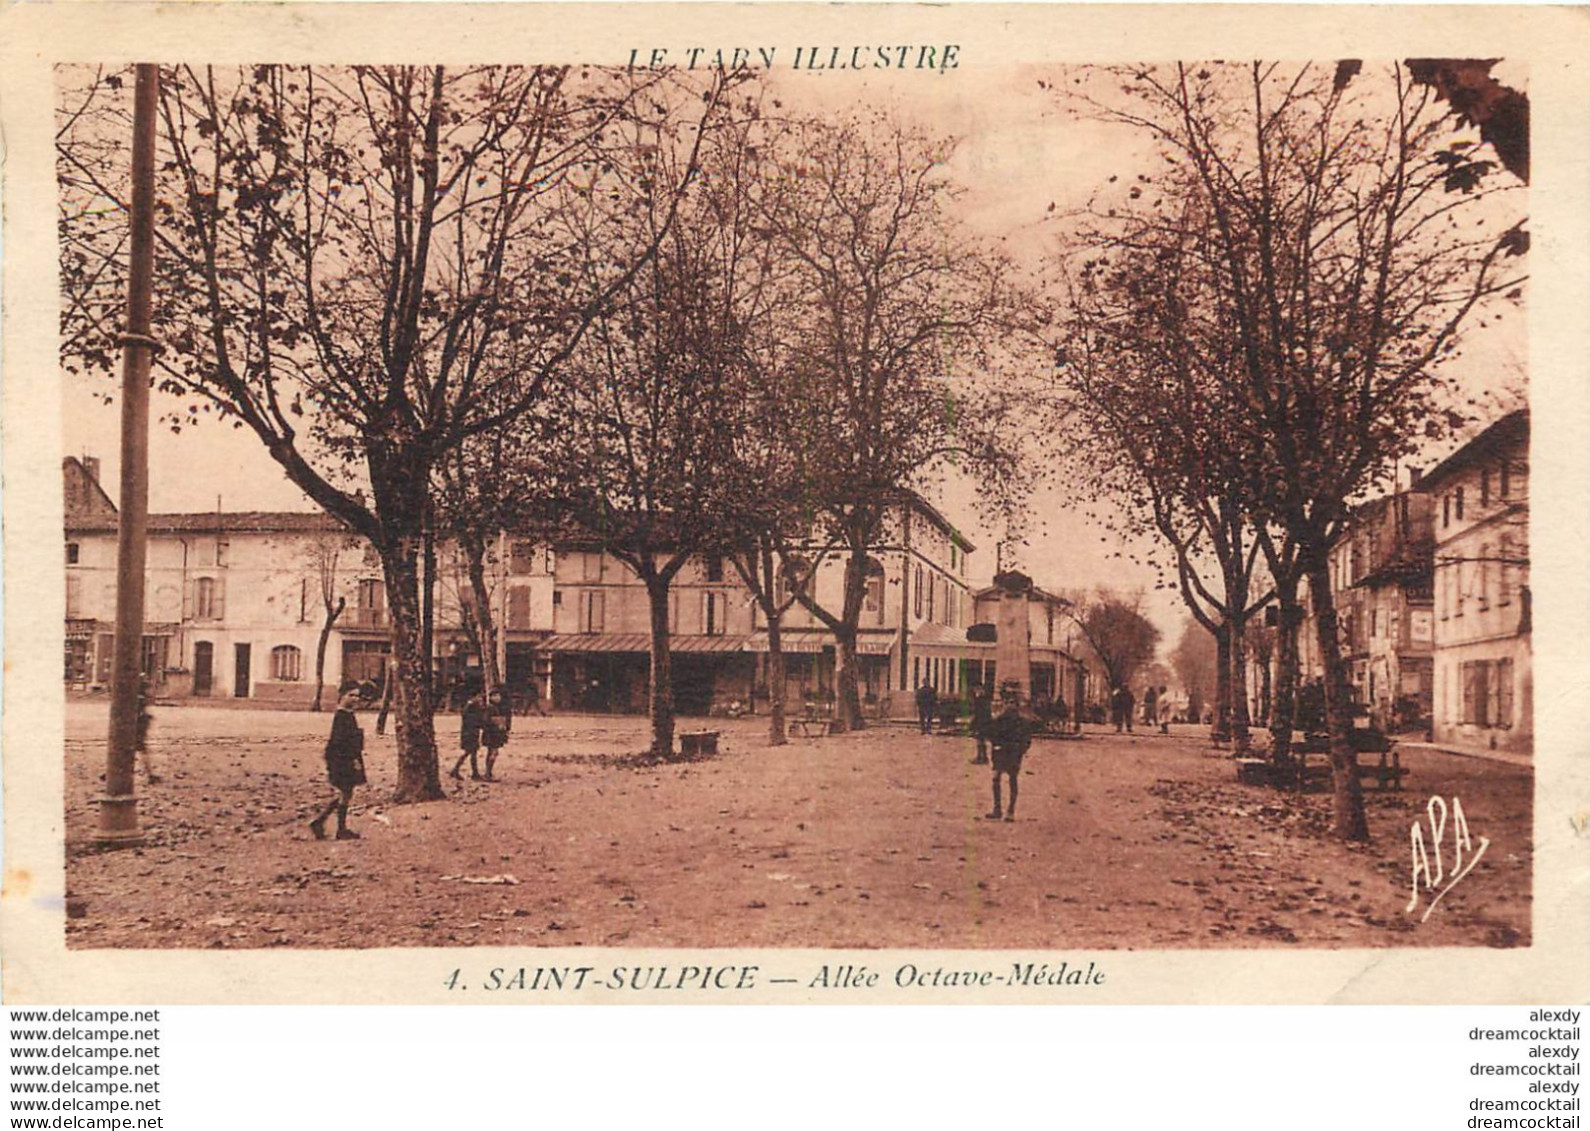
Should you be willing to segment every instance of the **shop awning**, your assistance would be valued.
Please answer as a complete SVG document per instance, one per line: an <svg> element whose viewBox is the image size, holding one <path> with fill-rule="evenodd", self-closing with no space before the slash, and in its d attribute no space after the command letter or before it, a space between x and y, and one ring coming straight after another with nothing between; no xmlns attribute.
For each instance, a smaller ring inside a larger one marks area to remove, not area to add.
<svg viewBox="0 0 1590 1131"><path fill-rule="evenodd" d="M539 650L559 652L608 653L650 653L650 635L645 633L601 634L565 634L553 634L538 644ZM751 638L745 635L679 635L670 637L670 652L675 653L734 653L745 651Z"/></svg>

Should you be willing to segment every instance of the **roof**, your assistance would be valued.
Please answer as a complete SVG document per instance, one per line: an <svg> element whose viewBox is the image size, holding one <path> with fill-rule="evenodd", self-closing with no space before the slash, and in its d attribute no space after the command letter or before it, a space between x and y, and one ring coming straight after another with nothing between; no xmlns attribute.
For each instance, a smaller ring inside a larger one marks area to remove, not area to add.
<svg viewBox="0 0 1590 1131"><path fill-rule="evenodd" d="M976 546L950 523L938 509L915 490L907 488L900 491L900 498L915 509L920 511L942 530L966 553L975 552Z"/></svg>
<svg viewBox="0 0 1590 1131"><path fill-rule="evenodd" d="M1527 448L1530 430L1528 409L1521 409L1508 414L1492 424L1423 476L1415 490L1426 493L1482 460L1505 448L1522 445Z"/></svg>
<svg viewBox="0 0 1590 1131"><path fill-rule="evenodd" d="M1033 584L1027 592L1029 599L1036 600L1040 602L1062 606L1069 606L1073 603L1066 598L1049 592ZM972 594L975 601L1000 595L1006 591L997 585L991 585Z"/></svg>
<svg viewBox="0 0 1590 1131"><path fill-rule="evenodd" d="M315 533L346 532L347 528L338 520L319 512L213 512L150 514L147 521L148 534L176 534ZM114 518L108 521L103 518L73 520L69 517L65 526L71 532L115 532L118 525Z"/></svg>

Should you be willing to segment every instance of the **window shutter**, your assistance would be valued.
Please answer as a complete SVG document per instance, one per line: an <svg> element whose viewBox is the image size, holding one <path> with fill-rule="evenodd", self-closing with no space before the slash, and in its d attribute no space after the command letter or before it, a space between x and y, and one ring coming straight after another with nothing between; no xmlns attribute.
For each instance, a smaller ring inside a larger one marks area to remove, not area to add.
<svg viewBox="0 0 1590 1131"><path fill-rule="evenodd" d="M214 592L212 619L221 620L225 619L225 583L224 578L218 577L214 580Z"/></svg>
<svg viewBox="0 0 1590 1131"><path fill-rule="evenodd" d="M509 628L522 630L530 627L529 589L524 587L516 587L509 590L508 601L508 612Z"/></svg>
<svg viewBox="0 0 1590 1131"><path fill-rule="evenodd" d="M1514 717L1514 675L1512 658L1499 660L1496 665L1496 682L1498 690L1498 704L1495 724L1502 727L1512 727Z"/></svg>
<svg viewBox="0 0 1590 1131"><path fill-rule="evenodd" d="M1472 724L1475 720L1475 706L1476 692L1475 679L1476 675L1474 662L1462 663L1460 668L1462 692L1461 715L1460 721L1465 724Z"/></svg>
<svg viewBox="0 0 1590 1131"><path fill-rule="evenodd" d="M605 595L601 592L596 592L591 595L592 623L591 631L599 633L605 631Z"/></svg>

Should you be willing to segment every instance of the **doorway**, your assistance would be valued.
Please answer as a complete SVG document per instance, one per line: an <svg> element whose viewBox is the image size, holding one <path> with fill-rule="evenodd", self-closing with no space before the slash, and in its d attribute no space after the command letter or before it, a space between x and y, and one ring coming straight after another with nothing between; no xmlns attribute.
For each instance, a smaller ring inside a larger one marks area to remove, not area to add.
<svg viewBox="0 0 1590 1131"><path fill-rule="evenodd" d="M195 644L193 676L193 695L198 696L208 696L212 694L213 688L214 662L213 643L206 641L200 641Z"/></svg>
<svg viewBox="0 0 1590 1131"><path fill-rule="evenodd" d="M250 684L251 645L246 643L235 644L235 655L234 698L245 698L249 696Z"/></svg>

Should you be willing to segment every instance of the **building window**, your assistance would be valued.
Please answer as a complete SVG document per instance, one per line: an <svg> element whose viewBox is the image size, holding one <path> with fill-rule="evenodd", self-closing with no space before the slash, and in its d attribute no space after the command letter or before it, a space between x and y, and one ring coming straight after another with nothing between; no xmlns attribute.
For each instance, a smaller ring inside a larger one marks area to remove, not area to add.
<svg viewBox="0 0 1590 1131"><path fill-rule="evenodd" d="M79 564L79 558L80 548L78 543L69 541L66 545L66 564L71 565Z"/></svg>
<svg viewBox="0 0 1590 1131"><path fill-rule="evenodd" d="M526 541L515 541L510 544L509 565L509 573L514 576L525 576L531 573L533 560L534 548L533 543Z"/></svg>
<svg viewBox="0 0 1590 1131"><path fill-rule="evenodd" d="M1442 497L1442 524L1444 528L1450 526L1451 516L1451 495L1444 493Z"/></svg>
<svg viewBox="0 0 1590 1131"><path fill-rule="evenodd" d="M586 633L600 633L604 631L605 619L605 595L599 591L588 591L581 594L581 630Z"/></svg>
<svg viewBox="0 0 1590 1131"><path fill-rule="evenodd" d="M703 634L708 635L722 635L725 630L725 618L726 602L723 594L716 592L708 592L703 595Z"/></svg>
<svg viewBox="0 0 1590 1131"><path fill-rule="evenodd" d="M1461 722L1472 726L1511 728L1514 708L1513 660L1509 657L1496 660L1467 662L1460 665L1461 699Z"/></svg>
<svg viewBox="0 0 1590 1131"><path fill-rule="evenodd" d="M1499 474L1498 495L1500 499L1507 500L1510 495L1510 464L1505 458L1501 462L1499 468Z"/></svg>
<svg viewBox="0 0 1590 1131"><path fill-rule="evenodd" d="M710 583L721 583L724 579L724 558L720 555L710 555L705 560L705 569L706 581Z"/></svg>
<svg viewBox="0 0 1590 1131"><path fill-rule="evenodd" d="M1460 522L1464 520L1464 507L1465 495L1464 488L1460 486L1456 489L1455 496L1455 519Z"/></svg>
<svg viewBox="0 0 1590 1131"><path fill-rule="evenodd" d="M81 615L81 579L75 576L67 576L66 581L66 605L65 616L70 617L77 617Z"/></svg>
<svg viewBox="0 0 1590 1131"><path fill-rule="evenodd" d="M603 558L602 552L586 552L581 555L582 559L582 566L581 579L587 581L600 581L602 576Z"/></svg>
<svg viewBox="0 0 1590 1131"><path fill-rule="evenodd" d="M556 554L554 550L551 546L547 546L544 551L544 572L549 576L555 576L556 558Z"/></svg>
<svg viewBox="0 0 1590 1131"><path fill-rule="evenodd" d="M272 648L270 660L272 681L295 682L302 679L302 653L298 647L290 645L282 645Z"/></svg>
<svg viewBox="0 0 1590 1131"><path fill-rule="evenodd" d="M1477 566L1477 594L1478 606L1482 611L1488 609L1490 602L1490 585L1492 546L1488 543L1482 543L1480 547L1479 560Z"/></svg>
<svg viewBox="0 0 1590 1131"><path fill-rule="evenodd" d="M193 615L195 619L205 620L220 619L222 605L220 587L216 579L207 577L196 579L194 590Z"/></svg>
<svg viewBox="0 0 1590 1131"><path fill-rule="evenodd" d="M935 619L935 599L938 587L938 579L935 577L929 577L928 582L926 612L926 619L931 622Z"/></svg>
<svg viewBox="0 0 1590 1131"><path fill-rule="evenodd" d="M923 606L923 575L922 566L915 566L914 583L913 615L918 618L922 618Z"/></svg>

